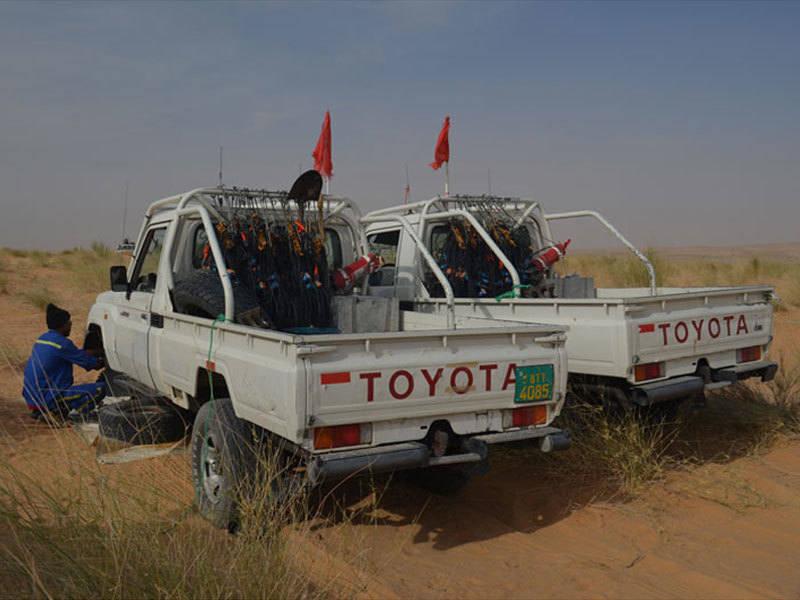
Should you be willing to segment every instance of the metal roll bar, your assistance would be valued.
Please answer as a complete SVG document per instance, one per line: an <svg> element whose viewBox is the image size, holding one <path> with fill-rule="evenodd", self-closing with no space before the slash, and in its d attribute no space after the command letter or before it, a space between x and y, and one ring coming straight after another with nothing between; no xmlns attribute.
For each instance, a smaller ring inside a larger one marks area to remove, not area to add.
<svg viewBox="0 0 800 600"><path fill-rule="evenodd" d="M452 287L433 257L425 246L421 239L406 218L401 215L392 215L387 218L380 215L362 217L361 222L364 223L394 221L400 224L409 235L426 261L444 290L448 309L447 318L447 329L455 329L455 297Z"/></svg>
<svg viewBox="0 0 800 600"><path fill-rule="evenodd" d="M639 260L643 263L648 272L650 280L650 295L655 296L657 291L655 270L652 264L643 253L630 242L599 213L591 210L581 210L561 213L545 214L544 217L545 221L585 217L595 218L609 230L618 240L636 255ZM548 227L547 236L552 237L550 231L548 222Z"/></svg>

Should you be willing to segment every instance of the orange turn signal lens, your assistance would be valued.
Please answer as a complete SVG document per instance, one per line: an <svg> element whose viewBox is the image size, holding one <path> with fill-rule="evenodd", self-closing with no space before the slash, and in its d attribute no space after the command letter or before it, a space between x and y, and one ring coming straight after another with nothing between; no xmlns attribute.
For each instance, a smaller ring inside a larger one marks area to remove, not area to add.
<svg viewBox="0 0 800 600"><path fill-rule="evenodd" d="M361 424L356 424L352 425L348 425L314 428L314 449L329 449L348 446L353 446L361 444Z"/></svg>
<svg viewBox="0 0 800 600"><path fill-rule="evenodd" d="M662 366L663 368L663 363L659 362L657 363L650 363L638 365L635 366L635 381L639 382L658 378L663 375Z"/></svg>
<svg viewBox="0 0 800 600"><path fill-rule="evenodd" d="M741 349L738 352L739 358L738 362L748 362L757 361L761 359L761 346L754 346Z"/></svg>
<svg viewBox="0 0 800 600"><path fill-rule="evenodd" d="M534 406L514 409L512 412L512 427L521 427L544 424L547 419L547 405L538 405Z"/></svg>

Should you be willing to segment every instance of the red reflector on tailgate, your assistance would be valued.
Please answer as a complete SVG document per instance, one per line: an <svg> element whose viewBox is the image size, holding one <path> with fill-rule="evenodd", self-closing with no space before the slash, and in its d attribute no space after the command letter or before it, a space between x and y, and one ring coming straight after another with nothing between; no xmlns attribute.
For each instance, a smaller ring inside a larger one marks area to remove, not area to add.
<svg viewBox="0 0 800 600"><path fill-rule="evenodd" d="M515 409L512 412L512 426L517 427L522 427L526 426L544 424L547 419L547 408L544 404L535 406Z"/></svg>
<svg viewBox="0 0 800 600"><path fill-rule="evenodd" d="M315 449L329 449L341 447L359 445L361 442L361 425L357 424L353 425L348 425L314 428L314 445Z"/></svg>
<svg viewBox="0 0 800 600"><path fill-rule="evenodd" d="M749 362L756 361L761 359L761 346L754 346L752 347L745 348L738 350L739 358L738 362Z"/></svg>
<svg viewBox="0 0 800 600"><path fill-rule="evenodd" d="M350 372L337 372L333 373L321 373L321 385L344 383L350 383Z"/></svg>

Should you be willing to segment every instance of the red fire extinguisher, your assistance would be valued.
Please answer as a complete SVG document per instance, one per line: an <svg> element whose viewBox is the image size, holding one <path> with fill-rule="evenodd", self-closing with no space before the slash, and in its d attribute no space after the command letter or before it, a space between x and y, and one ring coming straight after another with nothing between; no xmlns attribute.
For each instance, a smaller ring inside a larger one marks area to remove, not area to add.
<svg viewBox="0 0 800 600"><path fill-rule="evenodd" d="M383 264L383 259L378 255L370 253L351 264L344 267L331 275L332 284L335 290L340 291L347 289L355 284L356 280L379 269Z"/></svg>
<svg viewBox="0 0 800 600"><path fill-rule="evenodd" d="M546 249L531 263L541 272L545 271L562 257L565 255L567 247L571 241L571 237L565 242L552 245Z"/></svg>

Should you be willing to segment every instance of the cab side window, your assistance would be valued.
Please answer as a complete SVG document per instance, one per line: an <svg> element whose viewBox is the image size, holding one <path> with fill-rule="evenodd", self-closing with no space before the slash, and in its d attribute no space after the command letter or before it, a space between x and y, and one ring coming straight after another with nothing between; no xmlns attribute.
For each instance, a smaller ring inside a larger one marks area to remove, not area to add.
<svg viewBox="0 0 800 600"><path fill-rule="evenodd" d="M381 255L384 260L384 266L379 270L371 274L369 280L369 286L393 286L395 281L395 265L397 258L397 253L399 244L400 229L386 231L370 235L368 239L372 253Z"/></svg>
<svg viewBox="0 0 800 600"><path fill-rule="evenodd" d="M202 224L196 228L193 238L192 251L192 265L194 269L200 269L207 265L207 261L211 260L210 255L210 247L208 247L208 236L204 226Z"/></svg>
<svg viewBox="0 0 800 600"><path fill-rule="evenodd" d="M339 234L335 229L325 228L325 247L328 269L330 273L343 267L343 256L341 239Z"/></svg>
<svg viewBox="0 0 800 600"><path fill-rule="evenodd" d="M131 281L134 290L151 293L155 291L158 268L165 238L166 232L166 228L152 229L148 233L143 246L145 252L138 257Z"/></svg>

